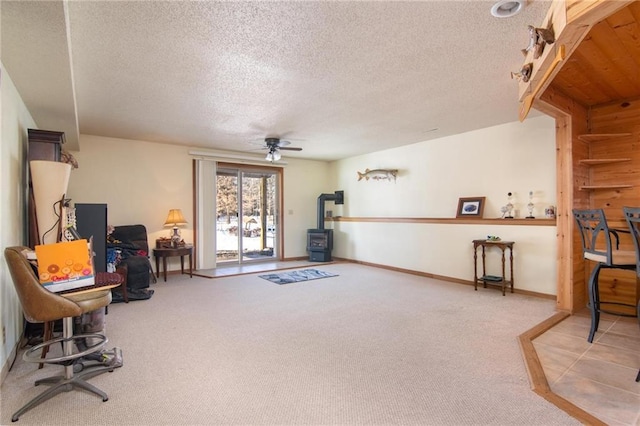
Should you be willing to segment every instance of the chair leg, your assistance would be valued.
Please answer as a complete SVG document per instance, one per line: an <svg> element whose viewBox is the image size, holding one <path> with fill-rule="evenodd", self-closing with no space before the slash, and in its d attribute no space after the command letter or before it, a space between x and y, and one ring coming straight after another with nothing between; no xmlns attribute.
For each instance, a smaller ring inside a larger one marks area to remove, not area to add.
<svg viewBox="0 0 640 426"><path fill-rule="evenodd" d="M35 382L36 386L43 384L50 384L52 386L34 398L13 414L12 419L13 422L17 421L22 414L45 401L62 392L67 392L76 389L83 389L93 393L101 397L103 401L107 401L108 397L106 393L94 386L86 382L85 378L89 378L107 371L112 371L116 366L102 366L95 369L91 369L81 374L74 375L74 365L71 359L65 362L63 375L40 379ZM63 318L63 355L69 357L73 355L73 318Z"/></svg>
<svg viewBox="0 0 640 426"><path fill-rule="evenodd" d="M48 321L44 323L43 328L43 341L51 340L53 337L54 322L52 321ZM46 357L47 354L49 349L49 346L45 346L42 350L41 355L42 358ZM38 369L42 369L44 365L44 363L40 363L38 367Z"/></svg>
<svg viewBox="0 0 640 426"><path fill-rule="evenodd" d="M640 382L640 369L639 371L635 381L638 382Z"/></svg>
<svg viewBox="0 0 640 426"><path fill-rule="evenodd" d="M122 278L122 282L119 287L117 287L113 290L117 289L120 289L121 291L124 302L127 303L129 302L127 287L127 283L128 269L125 264L125 266L124 267L120 267L116 269L116 273L118 273Z"/></svg>
<svg viewBox="0 0 640 426"><path fill-rule="evenodd" d="M588 287L589 299L589 306L591 314L591 329L588 338L588 342L592 343L599 324L600 315L598 278L601 267L598 263L593 270L589 279Z"/></svg>

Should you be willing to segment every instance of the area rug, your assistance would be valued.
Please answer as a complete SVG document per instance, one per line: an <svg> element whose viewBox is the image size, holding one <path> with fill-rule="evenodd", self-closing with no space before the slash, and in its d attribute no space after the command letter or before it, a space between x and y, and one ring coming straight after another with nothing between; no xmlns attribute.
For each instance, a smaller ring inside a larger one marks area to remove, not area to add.
<svg viewBox="0 0 640 426"><path fill-rule="evenodd" d="M285 284L318 279L338 276L335 274L315 269L303 269L305 270L300 270L278 273L262 275L259 275L259 277L277 284Z"/></svg>

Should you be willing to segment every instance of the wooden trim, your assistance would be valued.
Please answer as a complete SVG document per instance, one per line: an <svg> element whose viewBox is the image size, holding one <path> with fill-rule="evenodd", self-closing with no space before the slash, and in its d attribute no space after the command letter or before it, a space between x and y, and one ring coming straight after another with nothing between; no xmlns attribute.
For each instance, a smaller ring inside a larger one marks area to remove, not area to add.
<svg viewBox="0 0 640 426"><path fill-rule="evenodd" d="M533 344L533 340L565 319L570 316L568 312L559 312L519 336L518 340L529 378L532 390L539 395L581 422L585 424L594 425L607 425L594 416L553 392L550 387L536 351Z"/></svg>
<svg viewBox="0 0 640 426"><path fill-rule="evenodd" d="M632 133L611 133L607 134L582 134L577 137L580 140L586 142L604 141L606 140L617 139L632 136Z"/></svg>
<svg viewBox="0 0 640 426"><path fill-rule="evenodd" d="M609 164L623 162L627 162L631 161L631 158L617 158L615 159L582 159L578 161L581 164L588 165L592 165Z"/></svg>
<svg viewBox="0 0 640 426"><path fill-rule="evenodd" d="M590 190L609 189L621 189L632 188L633 186L634 185L624 184L618 184L616 185L590 185L580 186L580 190Z"/></svg>
<svg viewBox="0 0 640 426"><path fill-rule="evenodd" d="M609 0L566 0L567 22L571 24L586 25L592 26L630 4L635 0L617 0L613 1Z"/></svg>
<svg viewBox="0 0 640 426"><path fill-rule="evenodd" d="M538 226L556 226L556 219L513 219L493 218L489 219L477 218L438 218L382 217L355 217L335 216L325 218L326 221L339 222L370 222L393 223L407 223L430 224L468 225L470 224L479 225L515 225Z"/></svg>
<svg viewBox="0 0 640 426"><path fill-rule="evenodd" d="M457 284L472 286L474 286L473 280L466 280L458 278L446 276L419 271L395 267L386 265L344 258L334 257L332 258L337 261L353 263L402 273L440 280ZM552 295L514 288L514 293L537 297L546 299L555 300L556 296Z"/></svg>
<svg viewBox="0 0 640 426"><path fill-rule="evenodd" d="M198 215L197 196L197 186L198 182L197 175L197 160L192 158L192 212L193 234L192 240L193 242L193 258L192 267L195 271L199 265L197 264L198 258L197 254L198 252L199 236L197 232L197 224L199 219Z"/></svg>

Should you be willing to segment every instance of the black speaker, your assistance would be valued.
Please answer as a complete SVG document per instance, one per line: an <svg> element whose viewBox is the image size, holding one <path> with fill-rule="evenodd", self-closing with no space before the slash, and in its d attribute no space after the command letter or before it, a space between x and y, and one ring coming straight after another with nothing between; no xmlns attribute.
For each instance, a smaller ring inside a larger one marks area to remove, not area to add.
<svg viewBox="0 0 640 426"><path fill-rule="evenodd" d="M95 272L106 272L106 267L107 255L106 251L107 247L106 241L107 223L107 204L93 204L75 203L76 228L79 234L86 239L93 237L93 250L95 254L94 261Z"/></svg>

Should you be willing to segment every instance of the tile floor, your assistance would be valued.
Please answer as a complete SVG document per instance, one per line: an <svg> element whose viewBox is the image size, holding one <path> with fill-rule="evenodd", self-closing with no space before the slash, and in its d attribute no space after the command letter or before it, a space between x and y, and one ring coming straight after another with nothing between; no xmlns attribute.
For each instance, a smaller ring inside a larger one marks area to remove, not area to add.
<svg viewBox="0 0 640 426"><path fill-rule="evenodd" d="M590 325L589 312L585 310L564 320L533 340L533 344L540 360L551 390L611 426L627 425L640 426L640 383L635 381L640 365L640 332L637 319L603 314L593 344L587 342Z"/></svg>

